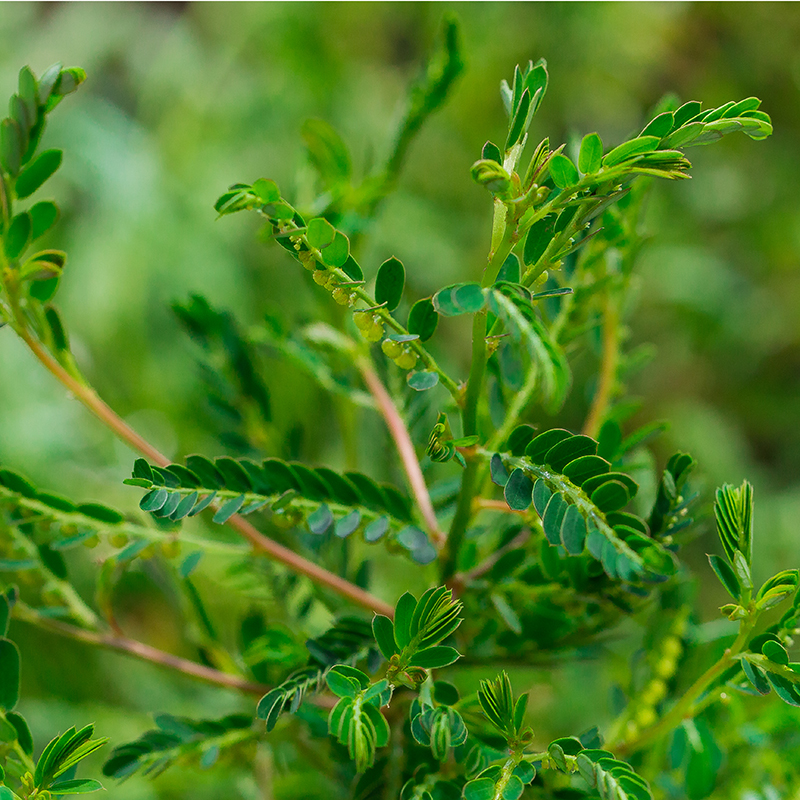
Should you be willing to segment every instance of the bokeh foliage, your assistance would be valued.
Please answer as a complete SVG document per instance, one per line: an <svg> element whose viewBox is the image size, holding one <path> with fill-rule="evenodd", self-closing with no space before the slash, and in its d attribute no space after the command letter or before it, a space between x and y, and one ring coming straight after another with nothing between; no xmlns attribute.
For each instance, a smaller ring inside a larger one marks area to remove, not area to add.
<svg viewBox="0 0 800 800"><path fill-rule="evenodd" d="M504 120L497 96L496 79L532 55L546 56L553 79L534 129L564 136L596 128L609 144L640 128L648 110L667 89L708 103L758 94L773 117L775 133L767 147L753 147L741 136L693 153L694 179L688 184L658 186L647 220L656 237L643 249L639 309L632 323L632 342L655 343L659 357L634 378L647 418L669 418L673 425L656 446L663 456L682 448L696 456L709 486L750 476L756 486L763 537L754 572L764 577L800 556L796 542L800 341L796 310L800 301L800 202L797 198L800 62L792 46L800 32L800 14L792 6L705 4L342 4L316 5L64 5L7 4L0 7L0 74L10 82L23 62L40 72L55 59L84 66L91 79L53 121L45 136L70 154L52 184L65 213L56 233L71 262L58 297L79 359L103 395L170 455L198 452L238 454L234 418L223 402L209 408L200 362L221 353L190 344L170 306L199 291L248 326L274 314L300 321L337 313L286 266L285 253L254 241L254 228L245 214L214 225L211 203L234 177L268 175L303 196L311 177L299 132L308 117L325 118L343 133L361 170L384 151L399 99L426 52L444 8L456 8L463 21L468 67L448 105L429 124L411 150L398 190L384 205L361 260L377 264L394 254L405 263L414 292L421 297L446 284L473 279L486 250L487 201L468 176L485 137L502 140ZM133 508L137 498L119 484L130 472L130 454L54 386L16 342L0 333L0 374L15 378L0 385L0 458L52 489ZM128 742L150 727L146 712L192 713L205 702L209 719L232 709L217 693L188 687L119 657L80 653L47 639L61 661L26 675L27 715L42 727L85 702L103 734ZM265 351L256 355L269 370L269 416L260 434L273 455L354 469L375 463L386 442L378 421L365 415L375 434L362 436L359 452L346 451L348 418L302 372ZM153 573L132 579L122 600L128 625L168 648L180 647L180 634L161 611L174 603ZM593 680L591 666L535 670L522 679L539 686L537 718L558 707L560 724L579 729L589 719L571 686ZM113 789L117 797L181 797L184 777L169 772L151 787L140 782ZM459 373L468 361L467 339L453 326L449 352ZM582 413L580 392L553 422L575 429ZM703 595L711 617L725 595L714 587ZM125 720L109 711L115 702L141 713ZM215 789L192 772L199 796L213 796ZM381 479L401 481L389 463ZM710 543L695 547L698 566ZM231 613L223 600L213 614ZM587 384L578 364L577 386Z"/></svg>

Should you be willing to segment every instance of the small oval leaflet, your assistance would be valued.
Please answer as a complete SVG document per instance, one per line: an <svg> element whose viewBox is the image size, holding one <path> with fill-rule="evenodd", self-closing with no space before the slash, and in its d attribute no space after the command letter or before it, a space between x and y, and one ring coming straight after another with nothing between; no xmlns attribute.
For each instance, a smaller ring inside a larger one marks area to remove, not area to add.
<svg viewBox="0 0 800 800"><path fill-rule="evenodd" d="M375 288L375 299L378 304L385 303L388 310L394 311L401 301L405 280L405 268L401 261L393 257L386 260L380 267L377 274Z"/></svg>
<svg viewBox="0 0 800 800"><path fill-rule="evenodd" d="M549 171L554 183L560 188L567 188L576 184L579 180L578 170L569 158L561 153L558 153L552 158L549 164Z"/></svg>
<svg viewBox="0 0 800 800"><path fill-rule="evenodd" d="M436 386L439 382L439 374L429 371L420 371L418 372L410 372L407 376L407 382L409 386L417 391L426 391Z"/></svg>
<svg viewBox="0 0 800 800"><path fill-rule="evenodd" d="M438 325L438 314L434 306L431 298L425 298L416 302L412 307L409 313L407 327L410 333L418 335L421 341L426 341L432 337Z"/></svg>
<svg viewBox="0 0 800 800"><path fill-rule="evenodd" d="M504 496L509 507L513 510L525 511L531 505L532 497L533 483L526 473L520 469L515 469L511 474L504 488Z"/></svg>

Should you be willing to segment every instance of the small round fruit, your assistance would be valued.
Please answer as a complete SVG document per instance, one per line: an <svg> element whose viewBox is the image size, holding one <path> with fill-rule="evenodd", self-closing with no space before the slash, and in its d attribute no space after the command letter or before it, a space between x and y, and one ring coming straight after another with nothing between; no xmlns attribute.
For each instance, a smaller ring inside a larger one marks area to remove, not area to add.
<svg viewBox="0 0 800 800"><path fill-rule="evenodd" d="M417 355L411 349L405 349L399 356L394 359L395 363L402 369L409 370L413 369L417 361Z"/></svg>
<svg viewBox="0 0 800 800"><path fill-rule="evenodd" d="M640 728L646 728L652 726L658 719L657 715L653 708L649 707L641 708L637 711L635 716L636 722Z"/></svg>
<svg viewBox="0 0 800 800"><path fill-rule="evenodd" d="M167 558L177 558L181 552L181 542L177 539L169 539L161 542L160 547L162 555Z"/></svg>
<svg viewBox="0 0 800 800"><path fill-rule="evenodd" d="M351 294L345 289L341 287L335 287L332 292L333 299L339 304L345 306L349 305L351 302Z"/></svg>
<svg viewBox="0 0 800 800"><path fill-rule="evenodd" d="M99 545L100 540L98 535L96 534L82 541L83 546L89 549L91 549Z"/></svg>
<svg viewBox="0 0 800 800"><path fill-rule="evenodd" d="M663 657L658 662L655 667L654 671L656 675L662 678L667 679L673 676L676 668L676 663L673 658Z"/></svg>
<svg viewBox="0 0 800 800"><path fill-rule="evenodd" d="M664 656L675 659L681 655L683 649L680 640L675 636L667 636L662 643L661 649Z"/></svg>
<svg viewBox="0 0 800 800"><path fill-rule="evenodd" d="M327 271L322 269L313 271L313 280L319 285L325 285L329 278Z"/></svg>
<svg viewBox="0 0 800 800"><path fill-rule="evenodd" d="M379 320L372 323L371 327L365 331L361 331L364 338L373 343L380 341L383 337L385 330L382 321Z"/></svg>
<svg viewBox="0 0 800 800"><path fill-rule="evenodd" d="M121 548L126 546L129 542L129 538L127 534L123 533L116 533L109 536L109 541L110 545L116 548Z"/></svg>
<svg viewBox="0 0 800 800"><path fill-rule="evenodd" d="M357 328L363 332L369 330L373 324L373 319L369 313L364 311L356 311L354 314L354 321Z"/></svg>
<svg viewBox="0 0 800 800"><path fill-rule="evenodd" d="M139 554L140 558L145 559L150 559L154 557L157 553L157 547L155 543L151 543L144 548Z"/></svg>
<svg viewBox="0 0 800 800"><path fill-rule="evenodd" d="M400 343L392 339L385 339L382 344L382 350L386 356L392 359L398 358L403 352L403 348Z"/></svg>

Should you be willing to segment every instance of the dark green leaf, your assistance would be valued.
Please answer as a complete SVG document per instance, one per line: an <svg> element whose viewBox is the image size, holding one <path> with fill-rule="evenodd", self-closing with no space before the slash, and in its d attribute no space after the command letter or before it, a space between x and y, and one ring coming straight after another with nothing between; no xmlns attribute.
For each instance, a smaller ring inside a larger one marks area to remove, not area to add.
<svg viewBox="0 0 800 800"><path fill-rule="evenodd" d="M56 796L82 794L90 793L101 790L104 788L98 781L91 779L76 779L61 782L52 786L51 789L52 794Z"/></svg>
<svg viewBox="0 0 800 800"><path fill-rule="evenodd" d="M438 323L438 314L435 309L431 298L425 298L416 302L412 307L409 313L407 326L410 333L418 335L421 341L426 341L431 338L435 331Z"/></svg>
<svg viewBox="0 0 800 800"><path fill-rule="evenodd" d="M500 455L496 453L492 455L490 462L490 471L492 482L499 486L504 487L508 481L509 475Z"/></svg>
<svg viewBox="0 0 800 800"><path fill-rule="evenodd" d="M509 436L505 446L508 451L514 456L518 457L524 454L528 445L533 439L536 434L533 426L527 424L523 424L516 427Z"/></svg>
<svg viewBox="0 0 800 800"><path fill-rule="evenodd" d="M766 676L762 670L749 662L745 657L741 661L743 670L746 676L755 689L762 695L768 695L771 689L770 684Z"/></svg>
<svg viewBox="0 0 800 800"><path fill-rule="evenodd" d="M218 524L224 524L228 519L239 511L242 507L245 501L244 495L239 495L238 497L230 498L223 503L213 516L212 521Z"/></svg>
<svg viewBox="0 0 800 800"><path fill-rule="evenodd" d="M531 505L532 497L533 483L526 473L520 469L514 469L511 474L504 488L504 496L509 507L513 510L525 511Z"/></svg>
<svg viewBox="0 0 800 800"><path fill-rule="evenodd" d="M31 218L28 212L24 212L15 216L12 220L6 233L4 247L6 255L10 260L16 260L24 251L27 247L30 241L32 228Z"/></svg>
<svg viewBox="0 0 800 800"><path fill-rule="evenodd" d="M0 638L0 709L7 711L12 711L19 699L20 681L20 654L15 644L8 639Z"/></svg>
<svg viewBox="0 0 800 800"><path fill-rule="evenodd" d="M557 216L551 213L535 223L530 229L526 238L523 250L523 260L526 265L530 266L536 264L545 252L553 237Z"/></svg>
<svg viewBox="0 0 800 800"><path fill-rule="evenodd" d="M560 188L567 188L576 184L579 180L578 170L569 158L560 152L552 157L549 163L549 171L554 183Z"/></svg>
<svg viewBox="0 0 800 800"><path fill-rule="evenodd" d="M414 371L407 374L407 382L410 387L417 391L426 391L436 386L439 381L439 377L438 373L427 371Z"/></svg>
<svg viewBox="0 0 800 800"><path fill-rule="evenodd" d="M762 646L762 652L770 661L784 666L788 665L789 661L788 654L785 648L777 642L772 640L767 640Z"/></svg>
<svg viewBox="0 0 800 800"><path fill-rule="evenodd" d="M8 118L0 122L0 165L13 177L17 175L21 165L25 147L22 131L16 120Z"/></svg>
<svg viewBox="0 0 800 800"><path fill-rule="evenodd" d="M401 649L405 648L411 640L411 623L417 604L416 598L407 591L401 596L396 605L395 611L394 628L394 633L397 646Z"/></svg>
<svg viewBox="0 0 800 800"><path fill-rule="evenodd" d="M29 210L31 221L31 240L33 241L41 236L51 228L58 218L59 211L55 203L48 201L40 201L32 206Z"/></svg>
<svg viewBox="0 0 800 800"><path fill-rule="evenodd" d="M570 505L566 510L561 527L561 541L569 555L578 555L583 552L584 545L587 532L586 522L576 506Z"/></svg>
<svg viewBox="0 0 800 800"><path fill-rule="evenodd" d="M440 645L424 649L416 652L409 662L410 666L414 666L429 669L441 668L449 665L455 662L461 655L452 647Z"/></svg>
<svg viewBox="0 0 800 800"><path fill-rule="evenodd" d="M151 491L142 497L138 506L144 511L155 512L163 507L167 500L168 495L167 490L160 488Z"/></svg>
<svg viewBox="0 0 800 800"><path fill-rule="evenodd" d="M571 438L572 434L568 431L564 429L551 429L540 434L534 438L526 448L525 454L534 464L543 465L548 453L555 445L564 440Z"/></svg>
<svg viewBox="0 0 800 800"><path fill-rule="evenodd" d="M658 146L660 141L660 137L654 136L642 136L626 142L611 150L603 159L603 167L611 167L621 163L626 160L642 154L648 152L655 150Z"/></svg>
<svg viewBox="0 0 800 800"><path fill-rule="evenodd" d="M375 615L372 624L373 633L379 648L384 657L388 660L398 651L394 636L394 624L388 617L381 615Z"/></svg>
<svg viewBox="0 0 800 800"><path fill-rule="evenodd" d="M489 141L487 141L483 147L481 157L485 160L492 160L502 165L502 155L498 146Z"/></svg>
<svg viewBox="0 0 800 800"><path fill-rule="evenodd" d="M14 728L16 732L17 740L22 750L30 756L33 753L34 745L30 729L25 719L18 712L8 711L6 714L6 719Z"/></svg>
<svg viewBox="0 0 800 800"><path fill-rule="evenodd" d="M610 468L609 462L597 455L588 454L574 459L564 466L562 472L573 483L580 486L588 479L607 473Z"/></svg>
<svg viewBox="0 0 800 800"><path fill-rule="evenodd" d="M709 555L708 557L711 567L725 588L734 600L739 601L741 594L741 588L735 574L729 565L720 557L716 555Z"/></svg>
<svg viewBox="0 0 800 800"><path fill-rule="evenodd" d="M488 778L482 778L470 781L464 786L463 793L464 800L492 800L495 796L495 786L494 781Z"/></svg>
<svg viewBox="0 0 800 800"><path fill-rule="evenodd" d="M63 155L62 150L52 149L43 152L31 163L22 170L16 180L15 189L17 196L21 199L29 196L44 184L56 171L60 167Z"/></svg>
<svg viewBox="0 0 800 800"><path fill-rule="evenodd" d="M596 454L597 442L590 437L583 435L576 435L558 442L546 453L545 463L550 465L556 472L562 472L568 463L582 456Z"/></svg>
<svg viewBox="0 0 800 800"><path fill-rule="evenodd" d="M589 133L582 140L579 154L578 165L580 172L586 175L597 172L602 167L603 145L600 136L596 133Z"/></svg>
<svg viewBox="0 0 800 800"><path fill-rule="evenodd" d="M593 491L591 495L591 500L601 511L608 512L616 511L624 507L629 502L630 498L625 485L614 479L603 484Z"/></svg>
<svg viewBox="0 0 800 800"><path fill-rule="evenodd" d="M560 494L553 494L550 499L545 510L545 514L542 518L542 523L545 534L549 542L554 545L561 544L561 528L568 506Z"/></svg>
<svg viewBox="0 0 800 800"><path fill-rule="evenodd" d="M396 258L392 257L383 262L378 271L375 286L375 299L378 304L385 303L388 310L392 311L396 309L401 300L405 282L405 269L403 263Z"/></svg>
<svg viewBox="0 0 800 800"><path fill-rule="evenodd" d="M663 112L655 117L642 131L640 136L654 136L660 139L668 135L673 128L675 120L674 115L670 112Z"/></svg>

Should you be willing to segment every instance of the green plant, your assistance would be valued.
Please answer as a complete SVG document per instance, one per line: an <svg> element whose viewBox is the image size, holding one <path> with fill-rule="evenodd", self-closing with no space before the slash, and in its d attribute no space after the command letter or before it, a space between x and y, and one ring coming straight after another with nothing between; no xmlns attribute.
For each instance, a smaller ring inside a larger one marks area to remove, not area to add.
<svg viewBox="0 0 800 800"><path fill-rule="evenodd" d="M260 746L284 747L291 768L310 773L319 796L487 800L591 795L644 800L658 793L699 798L712 794L720 767L720 749L709 720L744 693L775 694L788 705L800 705L800 669L788 657L800 612L797 569L779 572L756 590L751 576L753 501L751 485L717 491L716 526L725 557L710 555L710 566L734 601L721 609L730 625L708 646L691 611L691 572L678 556L693 534L692 456L678 453L657 471L646 452L660 425L633 428L625 383L636 361L626 346L624 323L641 239L641 212L653 178L684 179L691 165L683 150L740 130L754 140L769 137L772 124L754 97L703 111L700 103L663 100L641 132L607 152L596 132L551 150L548 138L526 152L529 129L549 83L544 60L518 69L500 91L510 122L502 147L487 141L471 176L492 195L493 216L487 264L425 298L405 298L406 267L394 256L364 269L356 258L363 235L397 178L414 134L446 98L462 68L457 25L448 18L438 49L413 87L388 156L358 180L347 147L334 130L318 120L302 130L319 191L300 203L267 178L231 186L214 204L219 217L252 210L263 223L262 236L278 244L340 308L325 321L268 320L252 332L199 296L174 311L203 349L209 395L232 421L225 438L234 456L192 456L173 464L110 410L81 373L53 300L67 259L61 250L30 251L59 215L52 201L26 202L60 166L60 150L37 151L47 114L85 78L81 70L55 67L38 80L24 67L8 118L0 126L0 310L3 322L86 408L139 453L126 484L141 491L139 516L54 495L7 468L0 470L0 520L4 598L3 633L10 617L77 640L126 652L199 679L260 697L253 713L194 720L163 713L140 739L115 746L103 770L108 777L160 773L179 761L210 767L223 756L251 763ZM395 445L410 495L375 471L336 470L278 457L262 354L265 347L281 353L346 404L380 413ZM510 676L500 668L591 647L632 618L645 626L644 658L615 721L576 735L539 742L527 692L515 699ZM14 643L1 639L3 796L27 798L94 791L100 784L67 773L103 742L91 740L92 726L65 732L33 764L31 736L15 707L19 693L19 653ZM155 555L190 610L197 661L181 658L126 636L115 615L114 592L121 577ZM215 626L194 576L204 554L268 591L288 628L268 624L258 611L241 621L238 646ZM560 411L571 389L571 361L599 343L599 364L581 433L541 422ZM456 378L436 333L459 315L472 318L471 359L467 380ZM92 607L73 586L63 552L104 542ZM390 564L412 587L422 580L432 587L390 603L374 594L373 564ZM209 510L208 521L231 528L245 543L183 521ZM304 641L295 632L333 618L326 630Z"/></svg>

